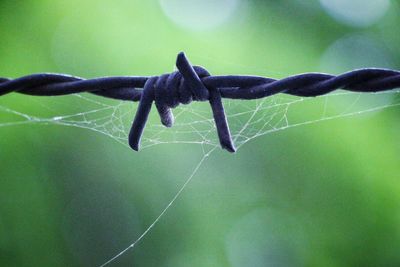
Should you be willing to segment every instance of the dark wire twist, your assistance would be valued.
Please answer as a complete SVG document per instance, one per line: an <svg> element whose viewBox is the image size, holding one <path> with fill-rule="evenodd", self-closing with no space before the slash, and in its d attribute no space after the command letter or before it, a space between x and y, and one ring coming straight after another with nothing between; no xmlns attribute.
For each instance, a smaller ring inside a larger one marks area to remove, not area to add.
<svg viewBox="0 0 400 267"><path fill-rule="evenodd" d="M163 125L170 128L173 124L174 119L171 109L181 104L188 104L192 101L209 101L211 106L221 147L231 152L235 152L235 147L233 143L222 103L222 98L239 99L245 100L262 98L281 93L304 97L311 97L327 94L337 89L342 89L355 92L374 92L390 90L400 87L400 72L395 70L372 68L354 70L337 76L320 73L309 73L292 76L279 80L264 77L231 75L221 76L211 76L209 72L201 67L191 65L183 52L179 53L176 61L177 71L159 76L147 77L107 77L91 79L87 79L61 74L35 74L15 79L0 78L0 96L13 92L30 95L41 96L55 96L87 92L108 98L133 101L140 101L129 135L129 144L134 150L138 151L142 134L154 100Z"/></svg>

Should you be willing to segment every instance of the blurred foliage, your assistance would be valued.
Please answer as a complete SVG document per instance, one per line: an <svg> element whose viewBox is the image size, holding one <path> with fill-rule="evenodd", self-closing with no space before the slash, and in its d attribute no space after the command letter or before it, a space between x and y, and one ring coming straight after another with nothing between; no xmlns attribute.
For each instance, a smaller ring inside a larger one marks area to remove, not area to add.
<svg viewBox="0 0 400 267"><path fill-rule="evenodd" d="M400 266L400 185L398 180L400 171L399 108L393 108L374 113L292 128L255 139L246 145L234 156L218 150L206 161L187 188L153 230L132 250L116 261L113 266ZM185 51L194 63L204 65L213 73L240 73L279 77L310 71L326 71L339 72L366 64L396 68L400 59L398 26L400 21L398 1L392 1L386 14L370 27L354 27L332 18L317 1L238 1L234 14L221 25L198 31L176 24L165 15L158 1L4 1L0 2L0 76L13 77L40 72L58 72L87 77L110 75L153 75L171 71L177 51ZM96 266L103 263L137 238L158 215L188 177L202 157L201 148L193 145L173 144L159 146L135 153L106 136L82 129L58 126L31 124L0 128L0 266ZM362 40L373 40L367 48L355 46L350 52L325 52L348 45L331 46L336 42L354 36L362 36ZM0 98L0 105L31 108L30 101L52 102L15 94ZM359 56L360 62L349 59L357 50L371 48ZM223 10L210 10L208 14L217 15ZM7 115L0 112L0 125Z"/></svg>

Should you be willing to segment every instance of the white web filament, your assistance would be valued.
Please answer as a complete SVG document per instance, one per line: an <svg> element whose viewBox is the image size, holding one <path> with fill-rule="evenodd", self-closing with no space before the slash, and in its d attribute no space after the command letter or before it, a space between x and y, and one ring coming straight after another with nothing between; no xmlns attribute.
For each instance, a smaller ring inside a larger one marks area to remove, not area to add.
<svg viewBox="0 0 400 267"><path fill-rule="evenodd" d="M275 96L253 101L224 100L225 107L234 141L238 149L248 142L265 135L297 126L368 113L398 106L400 105L399 91L388 91L368 94L362 93L339 92L314 98L304 98L280 94ZM0 134L2 128L27 124L47 124L83 128L105 135L126 146L129 130L137 105L130 102L117 102L86 94L59 97L41 98L13 94L0 99ZM147 125L142 141L142 150L162 144L191 144L202 148L203 155L177 192L140 236L114 256L100 266L105 266L117 259L128 251L133 250L138 243L151 231L178 199L206 159L215 149L219 149L219 143L214 123L208 106L203 103L193 103L187 106L182 105L173 111L177 121L172 129L162 126L155 112ZM29 107L16 105L21 98L29 99Z"/></svg>

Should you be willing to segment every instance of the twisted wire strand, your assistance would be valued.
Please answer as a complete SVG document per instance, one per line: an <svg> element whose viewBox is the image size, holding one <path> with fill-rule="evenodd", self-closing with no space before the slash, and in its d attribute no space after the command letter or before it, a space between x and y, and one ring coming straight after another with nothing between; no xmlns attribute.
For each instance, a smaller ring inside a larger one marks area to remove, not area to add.
<svg viewBox="0 0 400 267"><path fill-rule="evenodd" d="M40 96L56 96L87 92L107 98L130 101L140 101L129 135L129 144L134 150L139 151L140 141L154 101L162 122L167 127L173 126L174 118L171 110L180 104L188 104L194 101L209 101L212 111L221 147L234 153L236 149L233 143L221 98L246 100L264 98L280 93L304 97L313 97L326 94L338 89L342 89L354 92L376 92L390 90L400 87L400 72L395 70L375 68L369 68L354 70L337 76L323 73L308 73L291 76L280 80L265 77L233 75L213 76L204 68L197 66L192 66L183 52L177 55L176 65L178 70L173 73L150 77L129 76L88 79L61 74L35 74L22 77L16 79L0 78L0 96L13 92L29 95Z"/></svg>

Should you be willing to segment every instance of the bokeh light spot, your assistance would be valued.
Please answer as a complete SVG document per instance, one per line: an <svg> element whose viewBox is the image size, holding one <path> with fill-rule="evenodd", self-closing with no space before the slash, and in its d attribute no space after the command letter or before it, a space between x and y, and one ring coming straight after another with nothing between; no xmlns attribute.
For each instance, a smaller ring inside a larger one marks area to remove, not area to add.
<svg viewBox="0 0 400 267"><path fill-rule="evenodd" d="M348 71L354 69L370 67L391 68L393 67L390 53L386 47L370 36L358 34L349 35L339 39L329 46L321 58L321 71L338 73Z"/></svg>
<svg viewBox="0 0 400 267"><path fill-rule="evenodd" d="M369 26L375 23L384 16L389 8L390 4L390 0L354 0L350 1L346 0L320 0L322 7L333 17L340 22L350 25L354 26L363 27Z"/></svg>
<svg viewBox="0 0 400 267"><path fill-rule="evenodd" d="M241 0L188 0L184 1L174 0L160 0L160 4L163 11L168 18L181 27L197 31L208 30L218 26L229 20L237 9Z"/></svg>

